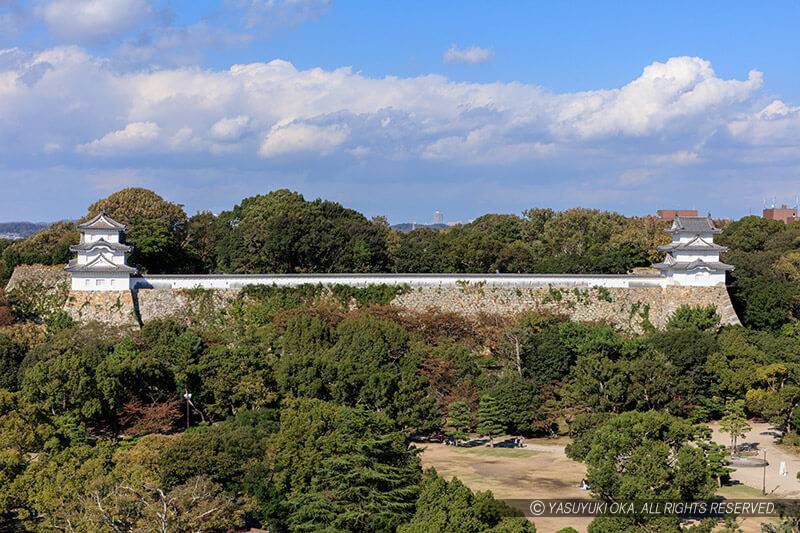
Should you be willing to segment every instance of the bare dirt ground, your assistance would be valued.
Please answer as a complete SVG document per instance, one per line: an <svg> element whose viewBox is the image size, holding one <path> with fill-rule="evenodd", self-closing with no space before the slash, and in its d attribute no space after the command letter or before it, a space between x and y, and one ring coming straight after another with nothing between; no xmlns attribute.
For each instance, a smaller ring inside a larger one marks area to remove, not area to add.
<svg viewBox="0 0 800 533"><path fill-rule="evenodd" d="M424 467L433 467L445 478L457 477L473 490L490 490L497 499L587 498L588 493L578 487L585 474L585 465L569 460L564 452L565 439L528 439L524 448L453 447L442 444L427 444L419 445L423 450L421 457ZM551 533L565 527L571 526L584 532L592 519L583 518L539 517L533 520L540 533Z"/></svg>
<svg viewBox="0 0 800 533"><path fill-rule="evenodd" d="M589 498L589 493L578 487L585 474L585 466L566 457L564 449L569 439L556 439L528 439L524 448L453 447L442 444L417 444L422 450L421 458L425 468L433 467L445 478L457 477L473 490L491 490L497 499ZM753 429L744 440L749 443L758 445L760 449L767 449L767 457L771 464L767 468L767 492L775 496L800 498L800 481L796 477L800 464L800 457L775 444L771 428L766 424L752 423ZM760 498L762 468L739 468L731 475L742 484L722 488L718 494L731 499ZM569 526L585 532L592 519L587 518L539 517L533 519L539 533L552 533ZM742 533L760 533L760 523L770 521L765 518L748 518L739 520ZM714 426L714 439L723 444L728 444L728 436L718 432L718 427ZM786 461L789 472L787 476L779 476L780 461Z"/></svg>

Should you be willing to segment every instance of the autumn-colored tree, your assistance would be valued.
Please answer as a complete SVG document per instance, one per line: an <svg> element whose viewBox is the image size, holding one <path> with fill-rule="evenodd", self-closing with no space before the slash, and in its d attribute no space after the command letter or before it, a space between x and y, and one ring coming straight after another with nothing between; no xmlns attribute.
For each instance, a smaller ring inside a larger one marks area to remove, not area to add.
<svg viewBox="0 0 800 533"><path fill-rule="evenodd" d="M131 436L139 436L154 433L168 433L175 429L182 415L180 402L175 398L164 401L147 404L138 399L134 398L123 405L121 410L118 414L119 422L122 432Z"/></svg>

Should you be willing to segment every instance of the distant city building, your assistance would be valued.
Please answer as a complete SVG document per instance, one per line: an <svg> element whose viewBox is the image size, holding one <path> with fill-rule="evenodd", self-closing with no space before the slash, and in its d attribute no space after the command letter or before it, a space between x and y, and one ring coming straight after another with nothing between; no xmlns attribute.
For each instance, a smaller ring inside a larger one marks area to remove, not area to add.
<svg viewBox="0 0 800 533"><path fill-rule="evenodd" d="M797 209L784 204L779 207L775 207L765 208L762 213L763 218L773 220L779 220L787 223L800 220L797 216Z"/></svg>
<svg viewBox="0 0 800 533"><path fill-rule="evenodd" d="M432 222L435 225L443 224L443 215L440 211L436 210L433 215Z"/></svg>
<svg viewBox="0 0 800 533"><path fill-rule="evenodd" d="M657 217L662 220L673 221L677 216L690 217L694 217L698 216L698 210L662 209L657 211Z"/></svg>

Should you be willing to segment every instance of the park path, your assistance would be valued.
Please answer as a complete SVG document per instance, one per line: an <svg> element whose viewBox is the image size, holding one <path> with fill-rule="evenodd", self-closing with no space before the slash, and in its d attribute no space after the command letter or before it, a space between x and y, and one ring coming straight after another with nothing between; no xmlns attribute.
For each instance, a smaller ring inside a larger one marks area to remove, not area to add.
<svg viewBox="0 0 800 533"><path fill-rule="evenodd" d="M749 422L752 428L740 442L744 446L751 446L757 450L759 459L763 457L763 451L766 450L768 465L766 469L766 490L768 494L779 496L795 498L800 497L800 480L796 477L800 469L800 455L792 452L789 448L777 445L776 438L780 433L770 424L761 422ZM731 478L751 487L761 490L762 484L763 469L759 467L734 467L737 469L732 473ZM713 438L717 442L726 446L730 445L730 436L719 431L719 423L712 423ZM780 475L780 463L785 461L788 473L784 476Z"/></svg>

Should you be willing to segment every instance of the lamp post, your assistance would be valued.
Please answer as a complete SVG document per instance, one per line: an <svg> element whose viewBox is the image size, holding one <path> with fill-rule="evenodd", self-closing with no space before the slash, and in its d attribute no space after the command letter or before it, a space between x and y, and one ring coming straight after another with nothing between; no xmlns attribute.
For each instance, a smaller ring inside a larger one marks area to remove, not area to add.
<svg viewBox="0 0 800 533"><path fill-rule="evenodd" d="M763 450L764 456L764 462L762 476L762 495L766 495L766 486L765 482L766 476L766 469L767 465L766 458L767 453L766 449Z"/></svg>
<svg viewBox="0 0 800 533"><path fill-rule="evenodd" d="M183 396L186 401L186 428L188 429L190 425L190 406L192 394L187 391L188 392L185 392Z"/></svg>

